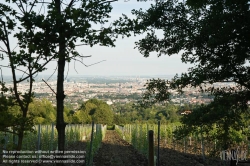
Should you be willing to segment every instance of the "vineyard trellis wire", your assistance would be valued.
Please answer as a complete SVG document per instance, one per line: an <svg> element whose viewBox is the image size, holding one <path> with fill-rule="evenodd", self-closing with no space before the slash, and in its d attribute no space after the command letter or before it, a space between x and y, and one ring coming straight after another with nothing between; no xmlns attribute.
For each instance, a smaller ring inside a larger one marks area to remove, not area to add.
<svg viewBox="0 0 250 166"><path fill-rule="evenodd" d="M221 151L225 150L227 149L222 149L222 147L218 145L218 140L214 139L214 140L208 139L210 138L208 134L213 134L214 130L207 134L203 133L201 128L195 132L179 140L175 138L174 132L181 124L170 124L166 125L161 125L160 132L160 148L167 148L179 151L180 152L203 156L204 161L206 156L213 157L221 157ZM142 154L148 157L148 142L147 133L150 129L154 131L154 137L155 153L157 148L157 139L158 133L157 124L129 124L122 126L117 126L116 124L116 129L123 139L131 144ZM235 141L235 145L230 148L236 149L240 146L240 149L244 150L248 153L247 156L250 157L250 143L247 136L242 135L242 141Z"/></svg>
<svg viewBox="0 0 250 166"><path fill-rule="evenodd" d="M86 151L86 154L92 154L90 155L86 155L85 161L91 158L90 161L93 161L93 157L96 152L100 146L101 142L104 138L106 131L106 125L95 124L93 140L90 139L91 133L91 124L68 124L65 129L66 133L65 149L69 148L72 144L78 141L85 141L87 145L83 151ZM57 131L54 124L49 125L38 125L34 126L34 132L25 132L25 138L24 136L22 151L47 151L50 156L50 151L57 150ZM4 150L9 151L14 150L16 145L18 141L17 136L11 133L7 132L0 132L0 153L3 153ZM91 140L93 145L92 149L89 149L89 147ZM37 155L37 160L39 160L39 152ZM9 130L13 132L10 127ZM21 165L26 165L25 163ZM92 163L88 163L89 165Z"/></svg>

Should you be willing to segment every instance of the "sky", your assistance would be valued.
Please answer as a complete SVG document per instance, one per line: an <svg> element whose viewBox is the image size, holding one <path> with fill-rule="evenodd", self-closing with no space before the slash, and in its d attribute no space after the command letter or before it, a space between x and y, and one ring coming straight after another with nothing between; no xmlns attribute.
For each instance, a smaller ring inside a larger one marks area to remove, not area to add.
<svg viewBox="0 0 250 166"><path fill-rule="evenodd" d="M188 67L191 67L191 65L182 63L180 55L169 56L167 55L159 57L156 56L156 53L152 53L149 58L144 58L137 49L134 49L136 41L143 38L143 36L130 37L122 39L122 38L117 39L116 43L116 47L106 47L97 45L91 48L88 46L81 46L76 48L81 54L86 56L90 55L93 57L84 59L84 64L89 65L102 61L103 62L87 67L78 62L71 62L70 64L66 64L65 73L68 73L68 75L100 75L105 76L120 75L118 76L136 75L140 76L147 75L174 75L177 73L179 74L187 71ZM125 0L118 0L118 2L112 2L113 9L110 15L111 17L111 21L118 19L122 14L126 14L128 17L132 17L131 10L136 9L142 8L144 10L148 9L152 3L155 3L155 1L142 2L138 2L135 0L123 1ZM53 73L56 68L56 62L52 62L48 64L46 71L41 74L45 75L49 75ZM4 75L11 75L10 69L2 68ZM6 65L9 63L5 60L0 62L2 65ZM163 36L159 31L158 36Z"/></svg>

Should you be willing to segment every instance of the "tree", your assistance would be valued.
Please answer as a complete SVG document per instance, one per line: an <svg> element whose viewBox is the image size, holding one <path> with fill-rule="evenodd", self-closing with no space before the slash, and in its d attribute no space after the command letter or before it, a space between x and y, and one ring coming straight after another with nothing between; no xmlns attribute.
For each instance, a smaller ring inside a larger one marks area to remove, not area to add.
<svg viewBox="0 0 250 166"><path fill-rule="evenodd" d="M22 3L27 4L27 1L18 2L16 1L11 1L16 4L20 10L10 6L10 1L6 0L6 3L0 3L0 52L1 60L8 60L9 64L7 65L0 65L1 67L5 67L10 69L12 76L12 87L6 87L3 76L1 71L1 76L2 80L0 82L1 83L1 117L9 118L9 121L4 120L1 128L3 131L10 132L18 136L18 142L16 150L20 151L22 147L22 141L24 136L24 132L28 130L30 131L32 130L33 120L27 116L28 114L28 109L33 97L33 92L32 90L35 76L46 69L45 66L52 59L49 57L46 59L42 56L43 52L35 52L33 47L35 47L31 41L34 40L34 29L32 28L32 24L25 24L25 20L27 20L27 16L32 15L31 9L33 8L36 1L32 3L29 2L31 8L26 8L26 11L22 5ZM21 88L17 85L27 81L28 87L25 91L21 93ZM11 38L15 38L17 40L17 44L14 45ZM7 126L8 127L12 127L12 130L8 130ZM19 47L19 50L15 50L16 47ZM17 75L19 74L23 75L20 77ZM29 23L33 20L29 20Z"/></svg>
<svg viewBox="0 0 250 166"><path fill-rule="evenodd" d="M94 114L93 112L92 118L95 123L102 124L112 125L113 123L113 119L114 115L111 109L109 108L108 110L107 107L99 107L101 108L97 107L99 108L94 109Z"/></svg>
<svg viewBox="0 0 250 166"><path fill-rule="evenodd" d="M35 100L34 98L31 104L30 102L28 113L28 117L32 117L33 120L35 124L48 124L55 123L56 121L56 112L53 106L50 101L46 100L48 99L43 99L39 100L35 98Z"/></svg>
<svg viewBox="0 0 250 166"><path fill-rule="evenodd" d="M249 82L249 68L246 64L249 59L249 37L248 28L250 23L249 8L248 0L236 1L217 1L213 0L201 1L192 0L181 2L174 0L165 2L159 2L149 8L146 12L133 10L132 14L136 15L136 19L132 20L124 16L124 22L121 17L115 24L116 26L127 25L123 27L135 32L136 34L140 34L146 31L147 33L146 37L138 42L136 42L136 46L145 57L149 56L150 52L156 51L159 57L164 54L170 55L181 54L183 63L193 63L194 67L189 68L189 72L181 74L181 77L176 76L171 82L166 82L171 84L165 87L166 83L164 80L152 80L147 84L148 90L156 88L161 95L157 101L169 99L168 94L166 90L173 89L181 89L189 85L195 87L210 83L223 82L234 82L238 85L237 89L227 88L219 92L232 92L237 90L237 95L242 96L248 96ZM157 37L155 33L156 30L162 30L164 34L163 38ZM215 88L203 88L203 90L208 90L211 92L217 92ZM156 93L150 92L151 94Z"/></svg>
<svg viewBox="0 0 250 166"><path fill-rule="evenodd" d="M63 116L64 98L65 98L63 85L64 77L65 63L73 60L77 60L76 57L85 57L80 55L76 50L75 52L75 47L79 45L75 41L79 40L82 42L80 45L90 45L91 47L96 44L99 44L105 46L114 46L114 39L112 39L114 32L111 27L104 28L104 27L98 30L91 28L91 23L99 24L103 24L108 22L109 14L112 8L110 4L111 1L95 0L91 0L87 2L82 0L80 7L76 7L76 0L71 0L70 3L65 6L60 0L56 0L48 5L49 12L47 17L39 23L38 22L37 27L42 28L47 36L48 37L54 36L56 40L48 41L52 44L57 43L60 51L56 55L58 59L58 68L57 91L57 122L56 126L58 131L58 149L64 152L65 136L65 128L66 124L64 121ZM45 47L50 51L53 49L49 47ZM46 27L44 23L48 23ZM64 10L61 10L64 6ZM55 27L50 27L53 25Z"/></svg>
<svg viewBox="0 0 250 166"><path fill-rule="evenodd" d="M78 110L78 111L74 113L72 119L73 117L72 122L73 123L80 123L85 124L83 123L87 124L89 124L93 121L92 120L91 116L90 116L88 111L86 110Z"/></svg>
<svg viewBox="0 0 250 166"><path fill-rule="evenodd" d="M57 69L58 73L56 94L57 104L57 122L56 126L58 133L58 150L64 151L65 137L65 128L66 124L63 117L64 103L65 94L64 93L64 77L65 63L74 60L81 63L86 66L82 61L82 58L91 57L89 56L81 56L75 49L77 46L86 45L92 46L98 44L105 46L114 46L115 36L113 35L119 33L113 28L104 26L99 29L92 28L92 24L104 24L108 22L109 14L111 12L112 8L110 4L112 1L97 0L81 1L72 0L68 3L60 0L55 0L51 2L46 2L42 0L36 0L32 1L26 0L19 1L15 0L6 0L6 2L16 4L22 14L21 15L9 6L5 6L1 4L3 10L2 15L6 16L9 9L13 17L16 17L23 28L19 33L15 35L18 38L20 46L23 50L22 56L27 59L27 63L19 57L16 61L22 65L30 64L29 65L31 69L38 68L39 70L33 72L31 76L45 69L45 65L52 60L57 60ZM27 48L29 52L37 54L36 58L25 54L25 48ZM13 22L6 17L7 22L12 30L13 28ZM33 61L38 63L40 58L46 62L42 65L37 63L33 64ZM41 13L42 8L45 8L46 5L46 13ZM34 8L39 6L38 11Z"/></svg>
<svg viewBox="0 0 250 166"><path fill-rule="evenodd" d="M171 0L164 2L158 2L150 7L147 11L137 10L132 10L132 14L137 17L134 19L130 19L125 15L114 24L118 27L122 26L126 29L125 34L132 32L136 34L141 34L147 31L147 35L136 43L136 47L144 57L149 57L151 52L157 52L158 56L167 55L171 56L177 54L181 55L182 62L195 65L189 68L188 72L180 74L181 76L176 75L172 80L153 79L148 81L142 104L145 105L151 105L157 102L169 101L169 90L173 89L182 92L182 88L189 87L200 88L200 92L208 92L214 96L214 101L207 106L201 108L209 111L199 115L200 118L199 125L207 125L213 122L221 122L222 118L231 117L231 112L235 110L238 114L247 113L247 103L250 99L250 69L248 64L250 56L250 35L249 31L250 27L250 23L249 0L189 0L185 1ZM212 83L235 83L234 87L227 85L221 88L214 88ZM241 120L240 116L234 116L232 124L234 124ZM156 35L156 30L163 31L164 35L161 37ZM212 121L202 121L203 116L209 119L215 118ZM212 111L216 107L223 107L218 111ZM229 123L224 120L224 124ZM191 115L186 118L191 118Z"/></svg>
<svg viewBox="0 0 250 166"><path fill-rule="evenodd" d="M89 116L91 116L91 119L96 123L102 124L106 124L111 125L113 122L114 113L113 112L108 104L103 101L95 99L91 99L82 104L79 111L77 111L76 116L77 116L79 120L84 119L80 117L83 116L85 117L84 122L90 123L89 122L90 119ZM80 122L82 123L81 120Z"/></svg>
<svg viewBox="0 0 250 166"><path fill-rule="evenodd" d="M1 88L0 105L0 115L1 113L0 120L0 131L8 131L8 127L12 126L14 123L15 119L15 115L13 115L10 111L9 113L9 108L12 104L12 101L8 99L8 98L5 94L7 91L8 93L8 88L6 88L3 79L1 82Z"/></svg>
<svg viewBox="0 0 250 166"><path fill-rule="evenodd" d="M128 123L125 118L126 117L124 117L120 115L115 114L114 116L113 123L114 124L119 125L123 125Z"/></svg>

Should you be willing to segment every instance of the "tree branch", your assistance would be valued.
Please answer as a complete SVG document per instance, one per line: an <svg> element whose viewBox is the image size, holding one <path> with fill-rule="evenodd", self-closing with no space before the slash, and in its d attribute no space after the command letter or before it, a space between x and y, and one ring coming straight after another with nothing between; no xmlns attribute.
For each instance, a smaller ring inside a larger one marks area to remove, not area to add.
<svg viewBox="0 0 250 166"><path fill-rule="evenodd" d="M32 75L37 74L35 73L39 72L39 70L40 70L45 66L53 59L54 59L54 56L53 56L48 60L38 69L33 72ZM19 80L19 81L16 82L19 83L27 79L28 78L30 77L28 76L24 78Z"/></svg>
<svg viewBox="0 0 250 166"><path fill-rule="evenodd" d="M43 6L44 6L44 0L43 0L42 4L39 10L38 14L40 14L41 11Z"/></svg>
<svg viewBox="0 0 250 166"><path fill-rule="evenodd" d="M64 79L65 81L67 79L69 70L69 61L68 63L68 68L66 76Z"/></svg>
<svg viewBox="0 0 250 166"><path fill-rule="evenodd" d="M79 44L77 45L74 46L79 46L88 45L90 44Z"/></svg>
<svg viewBox="0 0 250 166"><path fill-rule="evenodd" d="M32 4L30 9L28 13L30 13L33 8L34 7L36 2L38 1L36 0L34 0L33 4Z"/></svg>
<svg viewBox="0 0 250 166"><path fill-rule="evenodd" d="M53 76L57 69L58 65L57 64L56 68L49 78L48 77L47 81Z"/></svg>
<svg viewBox="0 0 250 166"><path fill-rule="evenodd" d="M248 88L249 90L249 85L248 85L243 81L242 77L239 73L236 68L233 64L231 64L233 69L236 74L236 76L237 76L239 80L238 83Z"/></svg>
<svg viewBox="0 0 250 166"><path fill-rule="evenodd" d="M25 10L21 1L22 0L19 0L21 8L22 8L23 12L24 14L25 12ZM20 8L20 10L21 10L21 9Z"/></svg>
<svg viewBox="0 0 250 166"><path fill-rule="evenodd" d="M89 55L91 56L87 56L77 55L82 58L88 58L93 56ZM72 56L68 58L70 58L71 59L75 57L73 56Z"/></svg>
<svg viewBox="0 0 250 166"><path fill-rule="evenodd" d="M21 78L25 75L24 74L30 75L27 73L26 72L28 69L24 72L23 73L23 74Z"/></svg>
<svg viewBox="0 0 250 166"><path fill-rule="evenodd" d="M79 55L79 57L84 58L88 58L93 56L91 55L87 56Z"/></svg>
<svg viewBox="0 0 250 166"><path fill-rule="evenodd" d="M52 3L50 2L44 2L44 0L41 2L37 2L37 3L50 4ZM53 0L53 1L54 1L55 0Z"/></svg>
<svg viewBox="0 0 250 166"><path fill-rule="evenodd" d="M57 96L57 94L55 92L50 86L43 78L42 81L44 81L47 86L51 89L53 93Z"/></svg>
<svg viewBox="0 0 250 166"><path fill-rule="evenodd" d="M10 63L11 70L12 74L13 82L13 87L16 99L19 104L19 106L20 106L23 111L24 109L24 108L22 100L20 98L19 94L17 90L17 83L16 76L15 67L13 62L13 58L11 53L9 41L8 34L8 30L7 32L6 26L4 22L1 23L3 23L4 33L6 39L6 43L4 42L6 46L8 52L7 56L8 55Z"/></svg>
<svg viewBox="0 0 250 166"><path fill-rule="evenodd" d="M26 110L27 111L23 112L23 117L26 117L27 115L28 107L31 101L32 92L33 84L33 80L32 69L30 61L28 66L29 74L29 80L30 78L29 85L29 89L27 101L26 106Z"/></svg>
<svg viewBox="0 0 250 166"><path fill-rule="evenodd" d="M4 83L2 71L2 69L0 67L1 73L1 77L2 81L1 79L2 83Z"/></svg>
<svg viewBox="0 0 250 166"><path fill-rule="evenodd" d="M73 4L75 0L71 0L71 1L68 6L68 8L72 8L71 7Z"/></svg>
<svg viewBox="0 0 250 166"><path fill-rule="evenodd" d="M7 50L6 52L0 45L1 50L0 48L1 53L2 52L8 54Z"/></svg>
<svg viewBox="0 0 250 166"><path fill-rule="evenodd" d="M83 62L75 58L72 58L72 59L81 63L82 64L86 67L87 67L98 64L104 61L105 61L107 60L103 60L89 65L84 64Z"/></svg>
<svg viewBox="0 0 250 166"><path fill-rule="evenodd" d="M18 43L12 50L12 52L18 47Z"/></svg>
<svg viewBox="0 0 250 166"><path fill-rule="evenodd" d="M17 133L13 131L11 131L7 129L8 130L4 130L1 132L8 132L6 133L16 134L17 136Z"/></svg>
<svg viewBox="0 0 250 166"><path fill-rule="evenodd" d="M78 73L75 67L75 62L77 61L74 61L74 70L76 71L77 75Z"/></svg>
<svg viewBox="0 0 250 166"><path fill-rule="evenodd" d="M99 3L100 4L109 3L114 2L119 0L110 0L108 1L107 1Z"/></svg>

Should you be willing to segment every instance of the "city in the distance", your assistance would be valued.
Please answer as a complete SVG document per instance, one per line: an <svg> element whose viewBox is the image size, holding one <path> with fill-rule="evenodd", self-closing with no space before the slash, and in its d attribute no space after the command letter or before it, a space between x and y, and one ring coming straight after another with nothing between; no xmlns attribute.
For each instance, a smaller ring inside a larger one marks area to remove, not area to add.
<svg viewBox="0 0 250 166"><path fill-rule="evenodd" d="M73 76L69 76L65 77L64 87L66 96L65 101L65 105L69 104L75 109L79 108L79 105L83 102L88 100L92 98L96 98L102 100L106 102L110 105L114 103L124 103L134 102L141 98L142 95L145 90L145 85L148 80L155 78L155 79L159 78L169 80L173 78L173 75L159 76L155 75L149 76L106 76L77 75ZM196 104L209 103L213 100L213 96L205 93L200 93L198 89L190 87L191 88L185 88L183 94L180 94L176 91L171 91L171 99L172 103L176 105L191 104ZM33 89L36 98L45 98L49 100L55 107L56 103L56 99L55 95L56 87L56 76L43 75L35 78L35 81ZM24 93L29 87L29 82L23 82L18 84L20 92ZM12 87L11 76L5 76L4 79L6 82L7 87ZM212 85L215 87L220 87L225 86L225 83L217 83ZM234 83L226 83L228 87L229 86L234 86ZM53 93L52 88L54 91Z"/></svg>

